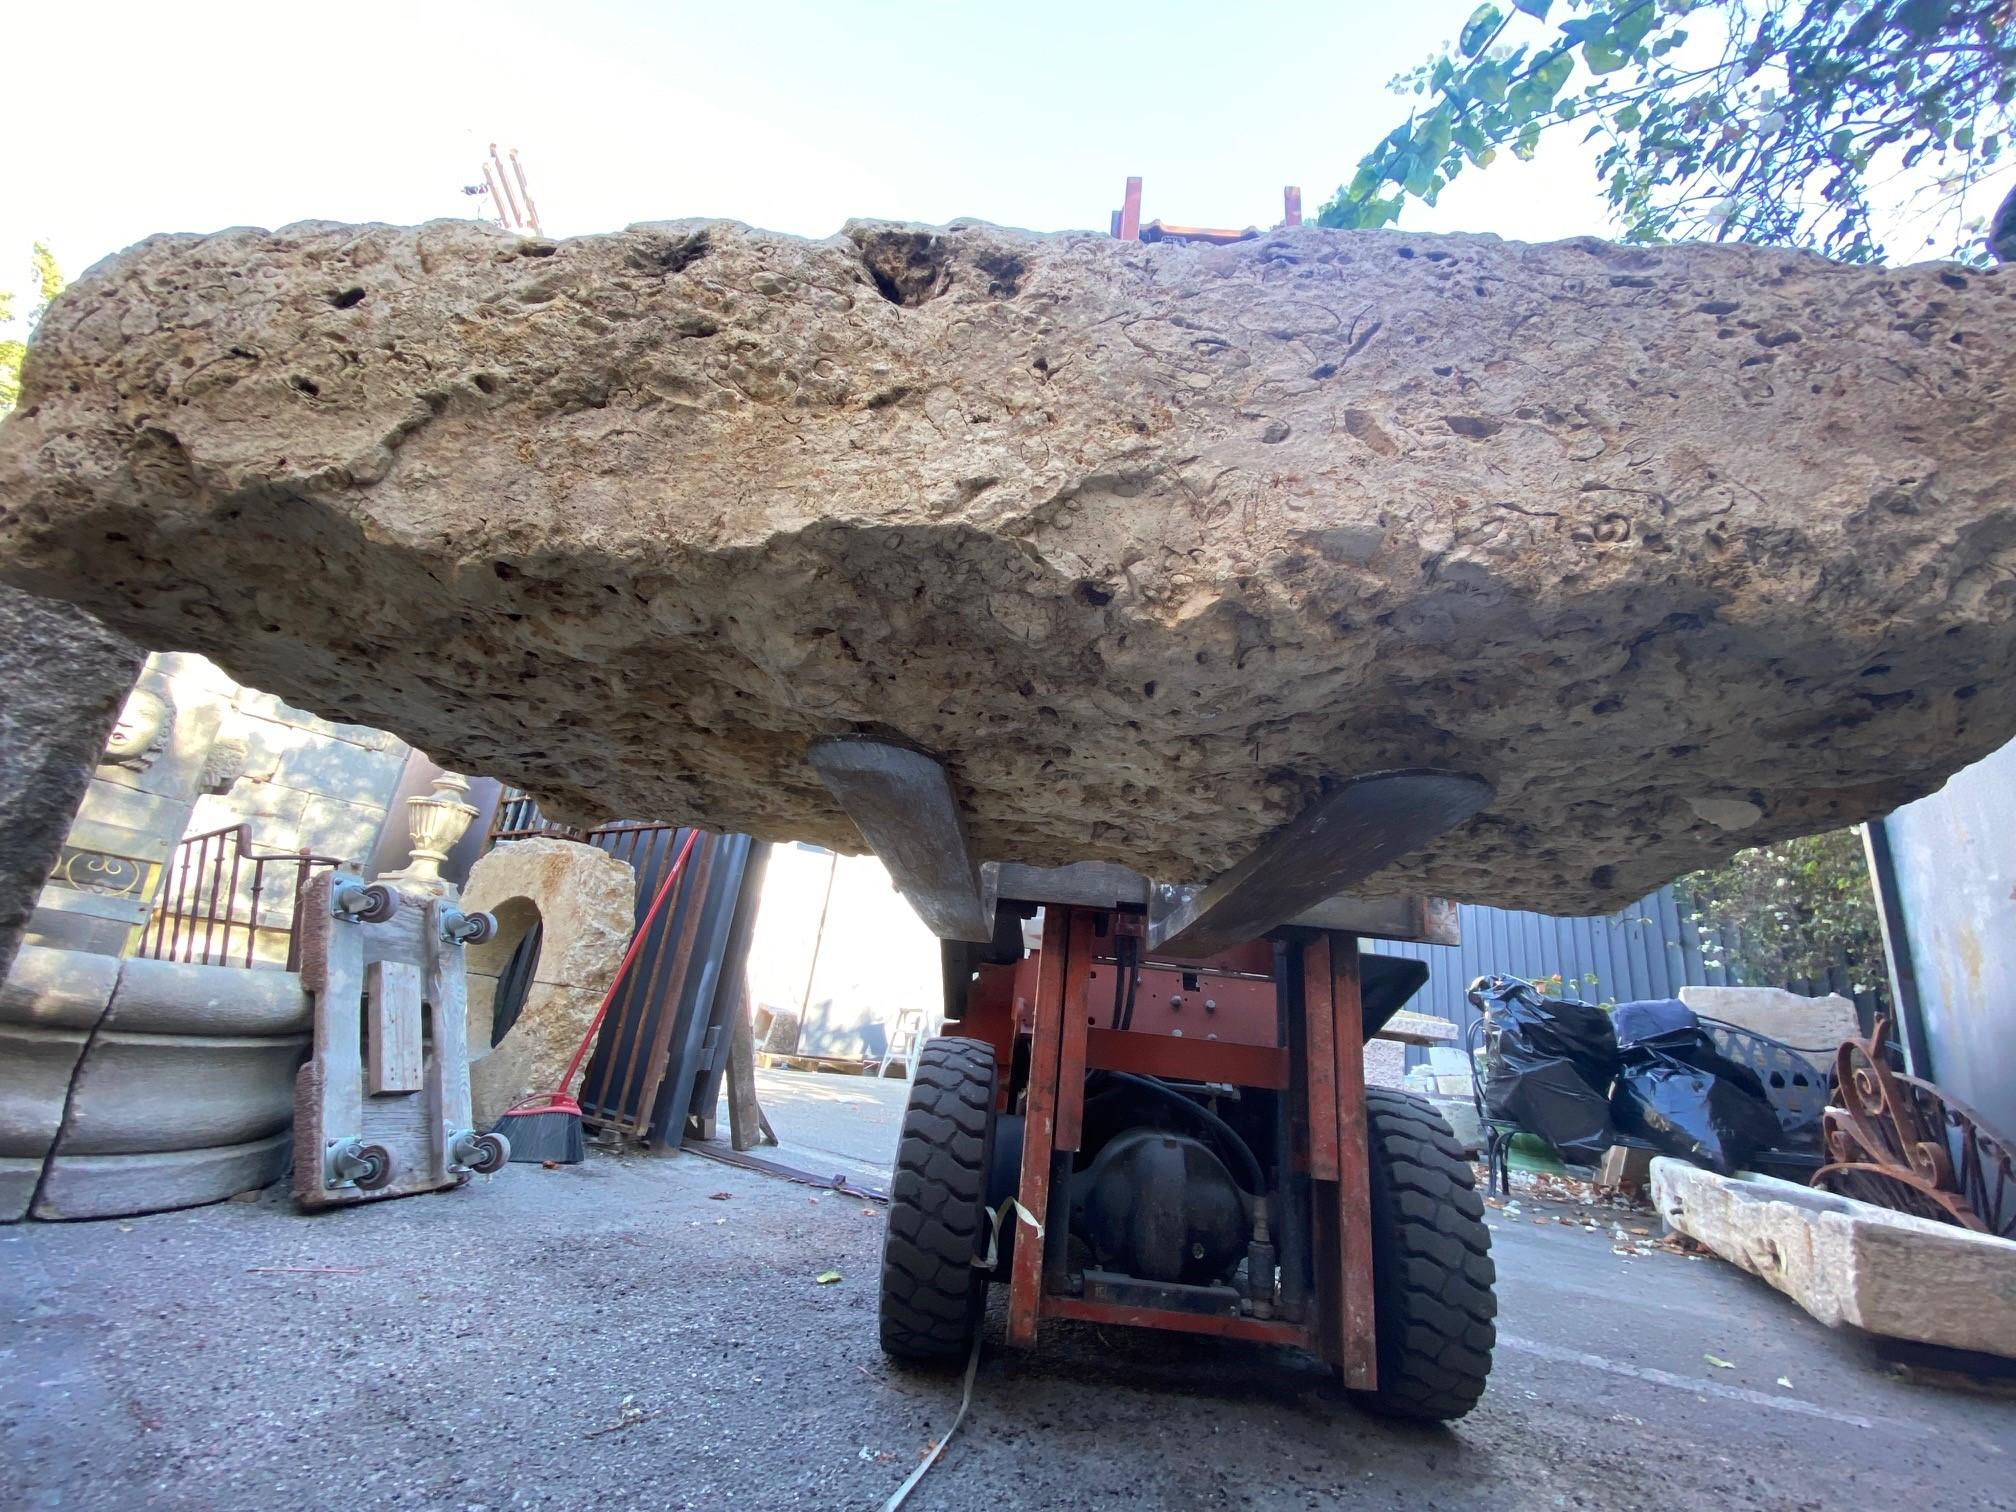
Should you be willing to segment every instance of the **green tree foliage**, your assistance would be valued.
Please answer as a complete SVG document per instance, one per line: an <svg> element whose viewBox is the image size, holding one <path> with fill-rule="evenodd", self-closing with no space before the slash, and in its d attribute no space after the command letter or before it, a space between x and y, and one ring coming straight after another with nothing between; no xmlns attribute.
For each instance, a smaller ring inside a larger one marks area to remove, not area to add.
<svg viewBox="0 0 2016 1512"><path fill-rule="evenodd" d="M65 283L55 257L44 243L33 244L30 261L37 299L26 321L30 332ZM11 411L18 402L22 364L25 358L26 344L22 339L0 338L0 415ZM14 321L14 293L0 289L0 326Z"/></svg>
<svg viewBox="0 0 2016 1512"><path fill-rule="evenodd" d="M1392 85L1420 101L1410 116L1361 160L1356 176L1322 207L1321 225L1376 228L1395 221L1408 197L1430 202L1467 167L1486 167L1501 149L1529 159L1550 130L1573 130L1602 143L1596 170L1625 240L1714 239L1806 247L1850 261L1878 261L1885 255L1871 216L1871 192L1898 177L1927 184L1941 213L1953 209L1949 251L1969 261L1984 261L1978 226L1962 225L1957 212L1964 192L2008 151L2016 86L2016 10L2008 0L1514 0L1478 6L1453 46Z"/></svg>
<svg viewBox="0 0 2016 1512"><path fill-rule="evenodd" d="M1855 987L1887 995L1887 980L1878 917L1859 826L1743 850L1725 863L1683 878L1678 889L1692 905L1710 961L1727 966L1743 981L1755 985L1780 985L1801 978L1824 982L1832 965L1845 964Z"/></svg>

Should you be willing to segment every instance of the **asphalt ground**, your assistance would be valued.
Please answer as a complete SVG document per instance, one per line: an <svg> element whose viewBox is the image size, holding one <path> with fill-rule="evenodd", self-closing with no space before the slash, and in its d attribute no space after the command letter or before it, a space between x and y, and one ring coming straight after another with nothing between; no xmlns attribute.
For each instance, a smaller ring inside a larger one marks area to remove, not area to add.
<svg viewBox="0 0 2016 1512"><path fill-rule="evenodd" d="M280 1191L186 1213L0 1230L0 1436L7 1507L133 1509L876 1508L953 1420L959 1378L893 1368L874 1337L880 1207L689 1156L595 1157L576 1168L519 1167L453 1192L301 1217ZM1077 1325L1052 1325L1028 1355L1001 1346L997 1297L969 1418L911 1500L912 1508L1735 1507L2011 1507L2016 1404L1893 1380L1863 1342L1819 1327L1787 1300L1730 1266L1618 1242L1617 1219L1527 1198L1490 1214L1500 1275L1501 1341L1491 1387L1478 1411L1448 1430L1398 1426L1364 1415L1312 1362L1286 1351Z"/></svg>

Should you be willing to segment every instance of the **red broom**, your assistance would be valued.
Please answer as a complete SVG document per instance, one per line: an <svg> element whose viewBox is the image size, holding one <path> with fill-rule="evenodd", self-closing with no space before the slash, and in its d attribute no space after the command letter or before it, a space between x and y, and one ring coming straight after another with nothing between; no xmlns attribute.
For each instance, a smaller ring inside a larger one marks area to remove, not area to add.
<svg viewBox="0 0 2016 1512"><path fill-rule="evenodd" d="M684 843L664 878L580 1044L551 1094L508 1109L491 1132L501 1134L509 1141L511 1161L562 1164L580 1163L586 1157L581 1108L577 1100L567 1093L633 963L652 924L670 897L697 838L697 830L689 830Z"/></svg>

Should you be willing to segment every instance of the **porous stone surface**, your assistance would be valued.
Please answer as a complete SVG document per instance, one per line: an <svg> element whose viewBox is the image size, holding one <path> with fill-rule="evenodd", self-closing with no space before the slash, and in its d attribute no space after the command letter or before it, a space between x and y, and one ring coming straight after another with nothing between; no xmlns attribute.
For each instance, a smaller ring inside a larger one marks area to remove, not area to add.
<svg viewBox="0 0 2016 1512"><path fill-rule="evenodd" d="M471 1095L476 1127L487 1129L520 1098L553 1092L615 976L630 942L634 923L635 885L631 866L595 847L561 839L539 837L498 845L473 865L460 904L465 911L491 911L500 923L492 941L467 950ZM502 1040L490 1047L497 984L519 943L535 923L541 930L539 953L519 1014ZM577 1093L585 1064L564 1091Z"/></svg>
<svg viewBox="0 0 2016 1512"><path fill-rule="evenodd" d="M1666 1223L1792 1297L1816 1319L1831 1326L1847 1325L1895 1338L2016 1357L2016 1243L1762 1176L1724 1177L1663 1156L1651 1162L1653 1200Z"/></svg>
<svg viewBox="0 0 2016 1512"><path fill-rule="evenodd" d="M143 653L88 613L67 603L50 601L0 585L0 837L0 983L5 981L42 887L58 855L122 703L140 670Z"/></svg>
<svg viewBox="0 0 2016 1512"><path fill-rule="evenodd" d="M1739 847L1886 812L2016 734L2016 517L2010 511L2016 275L1945 267L1853 268L1776 250L1287 230L1223 249L858 222L823 242L681 221L554 244L455 222L406 229L325 224L152 239L94 269L41 322L21 408L0 433L0 573L34 591L73 598L146 643L203 650L241 679L330 716L391 729L452 767L522 782L558 813L665 818L858 850L860 838L802 760L809 739L846 730L898 734L948 759L983 859L1122 861L1169 879L1215 874L1338 777L1420 764L1481 773L1497 787L1488 809L1367 885L1554 912L1608 908Z"/></svg>

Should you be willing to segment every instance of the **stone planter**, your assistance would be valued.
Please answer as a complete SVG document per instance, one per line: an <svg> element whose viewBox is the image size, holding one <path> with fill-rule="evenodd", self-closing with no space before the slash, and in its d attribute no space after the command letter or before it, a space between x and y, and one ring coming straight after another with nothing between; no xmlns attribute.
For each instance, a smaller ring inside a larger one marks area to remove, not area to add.
<svg viewBox="0 0 2016 1512"><path fill-rule="evenodd" d="M0 1220L104 1217L198 1205L268 1184L285 1172L295 1072L309 1043L310 1012L297 975L27 947L0 994Z"/></svg>

